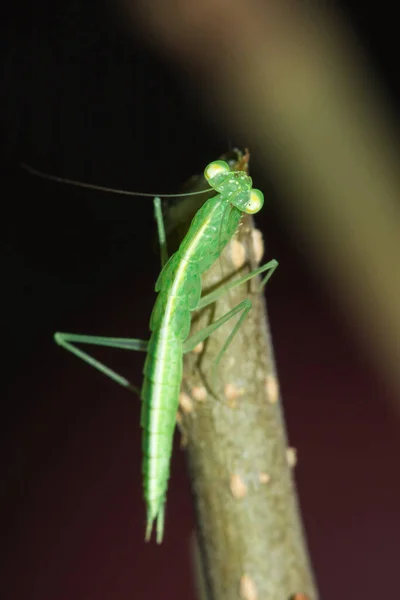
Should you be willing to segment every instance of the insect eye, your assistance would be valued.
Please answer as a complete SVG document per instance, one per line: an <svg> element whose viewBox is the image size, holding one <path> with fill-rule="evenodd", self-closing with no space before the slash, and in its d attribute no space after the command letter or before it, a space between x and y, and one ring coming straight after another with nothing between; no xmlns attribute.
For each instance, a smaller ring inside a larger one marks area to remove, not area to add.
<svg viewBox="0 0 400 600"><path fill-rule="evenodd" d="M226 162L222 161L214 161L207 166L204 172L204 178L208 181L212 179L216 176L222 174L230 172L230 167Z"/></svg>
<svg viewBox="0 0 400 600"><path fill-rule="evenodd" d="M250 195L250 199L246 207L245 212L249 214L254 214L260 211L263 205L264 201L264 195L260 190L256 189L252 189Z"/></svg>

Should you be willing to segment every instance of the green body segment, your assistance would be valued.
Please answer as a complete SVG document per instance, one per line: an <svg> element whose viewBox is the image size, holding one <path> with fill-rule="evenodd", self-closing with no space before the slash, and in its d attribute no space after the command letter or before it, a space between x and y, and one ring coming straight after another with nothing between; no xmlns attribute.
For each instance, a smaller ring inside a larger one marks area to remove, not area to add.
<svg viewBox="0 0 400 600"><path fill-rule="evenodd" d="M242 212L230 203L226 196L219 194L207 201L197 213L188 232L177 251L163 268L157 281L155 288L158 294L150 322L151 335L143 373L144 377L141 393L142 404L141 423L143 430L143 460L144 494L148 512L147 521L146 540L150 537L154 520L157 519L157 541L161 541L163 533L164 511L170 468L170 461L178 407L183 364L183 343L190 334L191 312L196 309L201 295L201 276L218 258L226 244L236 231ZM251 188L251 179L246 176L247 189Z"/></svg>

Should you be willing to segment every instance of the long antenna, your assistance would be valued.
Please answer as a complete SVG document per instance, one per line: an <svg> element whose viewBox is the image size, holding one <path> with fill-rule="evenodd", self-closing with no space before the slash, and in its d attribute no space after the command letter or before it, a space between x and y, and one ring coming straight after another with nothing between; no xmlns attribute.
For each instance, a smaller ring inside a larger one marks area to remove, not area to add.
<svg viewBox="0 0 400 600"><path fill-rule="evenodd" d="M211 191L211 188L199 191L187 193L170 194L144 193L135 192L111 188L63 178L42 172L24 163L20 163L20 166L32 175L55 181L60 183L64 183L75 186L123 195L146 197L159 197L166 198L170 197L172 198L189 196L203 194Z"/></svg>

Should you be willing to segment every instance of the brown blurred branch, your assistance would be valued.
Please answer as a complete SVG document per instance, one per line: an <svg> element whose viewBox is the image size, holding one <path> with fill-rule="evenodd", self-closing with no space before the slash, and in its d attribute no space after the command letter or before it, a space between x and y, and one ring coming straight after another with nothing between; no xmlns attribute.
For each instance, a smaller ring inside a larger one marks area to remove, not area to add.
<svg viewBox="0 0 400 600"><path fill-rule="evenodd" d="M348 313L348 318L359 334L364 347L400 398L400 270L398 266L400 231L400 185L398 164L399 146L384 100L359 48L339 16L331 11L288 0L228 0L163 0L148 2L137 0L135 4L135 19L146 39L184 66L203 96L213 118L217 121L222 119L250 145L255 156L268 165L276 184L283 191L287 218L298 231L316 266Z"/></svg>
<svg viewBox="0 0 400 600"><path fill-rule="evenodd" d="M291 471L291 455L288 449L271 342L263 295L255 292L260 281L255 279L222 296L211 310L206 309L194 318L192 333L204 327L246 298L252 299L253 307L218 367L218 380L215 385L212 376L216 357L233 326L230 322L213 333L199 353L193 352L186 355L180 407L180 425L187 454L197 517L197 526L200 549L199 567L202 593L209 600L230 600L234 598L275 600L279 598L288 599L298 592L304 592L313 600L317 598L302 528ZM246 216L233 241L229 243L221 258L203 277L203 289L207 290L221 285L227 279L237 278L257 266L263 252L261 234L255 232L252 218ZM181 204L169 211L168 219L170 223L180 222ZM186 207L191 205L193 214L199 200L195 197L185 200ZM191 221L185 209L186 231Z"/></svg>

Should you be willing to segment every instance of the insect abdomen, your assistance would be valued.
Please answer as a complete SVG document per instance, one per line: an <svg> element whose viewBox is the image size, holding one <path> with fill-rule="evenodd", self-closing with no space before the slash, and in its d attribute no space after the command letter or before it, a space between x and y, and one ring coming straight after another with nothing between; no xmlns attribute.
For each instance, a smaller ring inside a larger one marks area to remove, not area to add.
<svg viewBox="0 0 400 600"><path fill-rule="evenodd" d="M147 517L146 540L150 537L154 520L157 519L157 542L161 543L163 535L164 515L164 508L166 493L170 471L170 464L179 398L180 386L182 375L182 342L175 337L169 338L163 338L158 334L153 334L150 339L147 357L143 371L144 377L141 395L142 400L141 425L144 431L142 443L143 457L144 495L147 508Z"/></svg>

